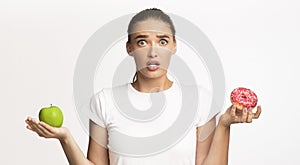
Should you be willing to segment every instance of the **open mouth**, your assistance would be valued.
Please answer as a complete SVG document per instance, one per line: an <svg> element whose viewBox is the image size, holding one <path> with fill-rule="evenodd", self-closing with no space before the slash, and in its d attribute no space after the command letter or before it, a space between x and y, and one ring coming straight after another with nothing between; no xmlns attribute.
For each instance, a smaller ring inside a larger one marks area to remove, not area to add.
<svg viewBox="0 0 300 165"><path fill-rule="evenodd" d="M150 60L152 61L148 61L147 64L147 69L150 71L154 71L158 69L159 69L159 67L160 63L157 61L156 61Z"/></svg>

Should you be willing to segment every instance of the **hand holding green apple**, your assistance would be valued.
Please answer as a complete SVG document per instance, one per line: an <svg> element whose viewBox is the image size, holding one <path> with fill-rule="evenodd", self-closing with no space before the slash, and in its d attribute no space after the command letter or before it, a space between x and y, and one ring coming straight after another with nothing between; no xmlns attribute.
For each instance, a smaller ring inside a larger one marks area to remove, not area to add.
<svg viewBox="0 0 300 165"><path fill-rule="evenodd" d="M52 104L51 103L50 107L46 107L42 108L39 112L39 120L44 122L50 125L50 126L57 127L61 127L63 123L63 114L60 108L56 106L52 106Z"/></svg>

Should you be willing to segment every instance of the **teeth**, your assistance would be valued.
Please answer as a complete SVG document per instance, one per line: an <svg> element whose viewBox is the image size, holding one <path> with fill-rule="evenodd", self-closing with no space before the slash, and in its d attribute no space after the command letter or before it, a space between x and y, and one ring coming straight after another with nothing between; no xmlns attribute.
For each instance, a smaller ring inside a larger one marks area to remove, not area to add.
<svg viewBox="0 0 300 165"><path fill-rule="evenodd" d="M148 66L159 66L156 64L151 64Z"/></svg>

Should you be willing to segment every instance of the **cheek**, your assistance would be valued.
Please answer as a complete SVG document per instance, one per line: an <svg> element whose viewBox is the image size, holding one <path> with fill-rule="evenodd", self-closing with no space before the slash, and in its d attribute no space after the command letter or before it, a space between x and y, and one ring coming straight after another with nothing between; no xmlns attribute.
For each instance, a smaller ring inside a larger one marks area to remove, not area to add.
<svg viewBox="0 0 300 165"><path fill-rule="evenodd" d="M173 53L169 50L164 49L164 51L163 49L161 53L160 51L160 60L161 66L164 66L162 67L168 68L171 58L172 54Z"/></svg>
<svg viewBox="0 0 300 165"><path fill-rule="evenodd" d="M134 54L136 55L133 56L137 67L139 69L146 67L146 63L147 59L145 56L141 55Z"/></svg>
<svg viewBox="0 0 300 165"><path fill-rule="evenodd" d="M170 58L166 59L161 60L161 63L160 68L166 70L168 69L170 62Z"/></svg>
<svg viewBox="0 0 300 165"><path fill-rule="evenodd" d="M149 48L136 48L138 49L134 49L134 52L133 50L132 55L136 58L138 58L147 57L149 50Z"/></svg>
<svg viewBox="0 0 300 165"><path fill-rule="evenodd" d="M145 67L146 67L146 63L148 59L148 56L147 58L149 50L146 48L138 48L140 49L135 49L135 50L132 54L134 58L135 62L138 67L138 68Z"/></svg>

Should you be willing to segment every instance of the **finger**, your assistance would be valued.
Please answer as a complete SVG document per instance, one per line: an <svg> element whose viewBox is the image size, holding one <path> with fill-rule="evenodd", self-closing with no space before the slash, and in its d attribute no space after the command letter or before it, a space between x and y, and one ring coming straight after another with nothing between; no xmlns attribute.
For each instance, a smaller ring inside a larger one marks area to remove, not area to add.
<svg viewBox="0 0 300 165"><path fill-rule="evenodd" d="M50 131L52 130L52 127L46 123L41 121L42 122L38 123L46 129Z"/></svg>
<svg viewBox="0 0 300 165"><path fill-rule="evenodd" d="M29 122L31 123L38 124L39 122L40 121L34 118L29 118Z"/></svg>
<svg viewBox="0 0 300 165"><path fill-rule="evenodd" d="M233 116L233 119L236 115L236 105L233 105L231 108L230 114L232 118Z"/></svg>
<svg viewBox="0 0 300 165"><path fill-rule="evenodd" d="M38 124L50 133L52 134L56 132L55 131L54 128L44 122L41 122Z"/></svg>
<svg viewBox="0 0 300 165"><path fill-rule="evenodd" d="M34 130L28 125L27 124L26 128L32 131Z"/></svg>
<svg viewBox="0 0 300 165"><path fill-rule="evenodd" d="M247 123L251 123L252 121L253 116L252 109L251 107L248 112L247 119Z"/></svg>
<svg viewBox="0 0 300 165"><path fill-rule="evenodd" d="M30 125L31 130L35 132L40 136L45 136L45 134L43 130L39 125L39 121L38 120L33 118L29 118L28 123L29 127Z"/></svg>
<svg viewBox="0 0 300 165"><path fill-rule="evenodd" d="M31 122L31 117L27 117L25 121L27 124Z"/></svg>
<svg viewBox="0 0 300 165"><path fill-rule="evenodd" d="M34 126L32 126L36 124L34 120L32 118L28 118L25 122L27 123L27 126L28 124L33 131L34 131Z"/></svg>
<svg viewBox="0 0 300 165"><path fill-rule="evenodd" d="M30 118L27 120L27 123L34 132L36 129L36 125L35 127L36 123L32 120L34 119Z"/></svg>
<svg viewBox="0 0 300 165"><path fill-rule="evenodd" d="M242 115L241 122L246 122L247 121L247 117L248 111L247 113L247 108L244 108L243 111Z"/></svg>
<svg viewBox="0 0 300 165"><path fill-rule="evenodd" d="M29 121L30 117L27 117L25 121L28 125Z"/></svg>
<svg viewBox="0 0 300 165"><path fill-rule="evenodd" d="M233 105L231 108L230 114L231 116L231 123L236 123L240 122L240 119L237 115L237 110L236 105Z"/></svg>
<svg viewBox="0 0 300 165"><path fill-rule="evenodd" d="M53 134L42 125L41 126L41 122L39 122L38 127L43 134L44 137L48 138L53 136Z"/></svg>
<svg viewBox="0 0 300 165"><path fill-rule="evenodd" d="M261 111L261 107L260 104L257 108L257 110L253 117L255 119L259 118L260 115L262 110Z"/></svg>
<svg viewBox="0 0 300 165"><path fill-rule="evenodd" d="M28 129L35 132L35 130L34 126L30 123L27 123L29 124L25 127Z"/></svg>
<svg viewBox="0 0 300 165"><path fill-rule="evenodd" d="M33 126L34 122L33 122L31 117L27 117L25 121L27 125L26 128L34 132L36 132Z"/></svg>
<svg viewBox="0 0 300 165"><path fill-rule="evenodd" d="M41 131L37 125L38 124L33 123L31 124L30 125L30 126L34 132L36 132L39 136L43 136L43 132Z"/></svg>

